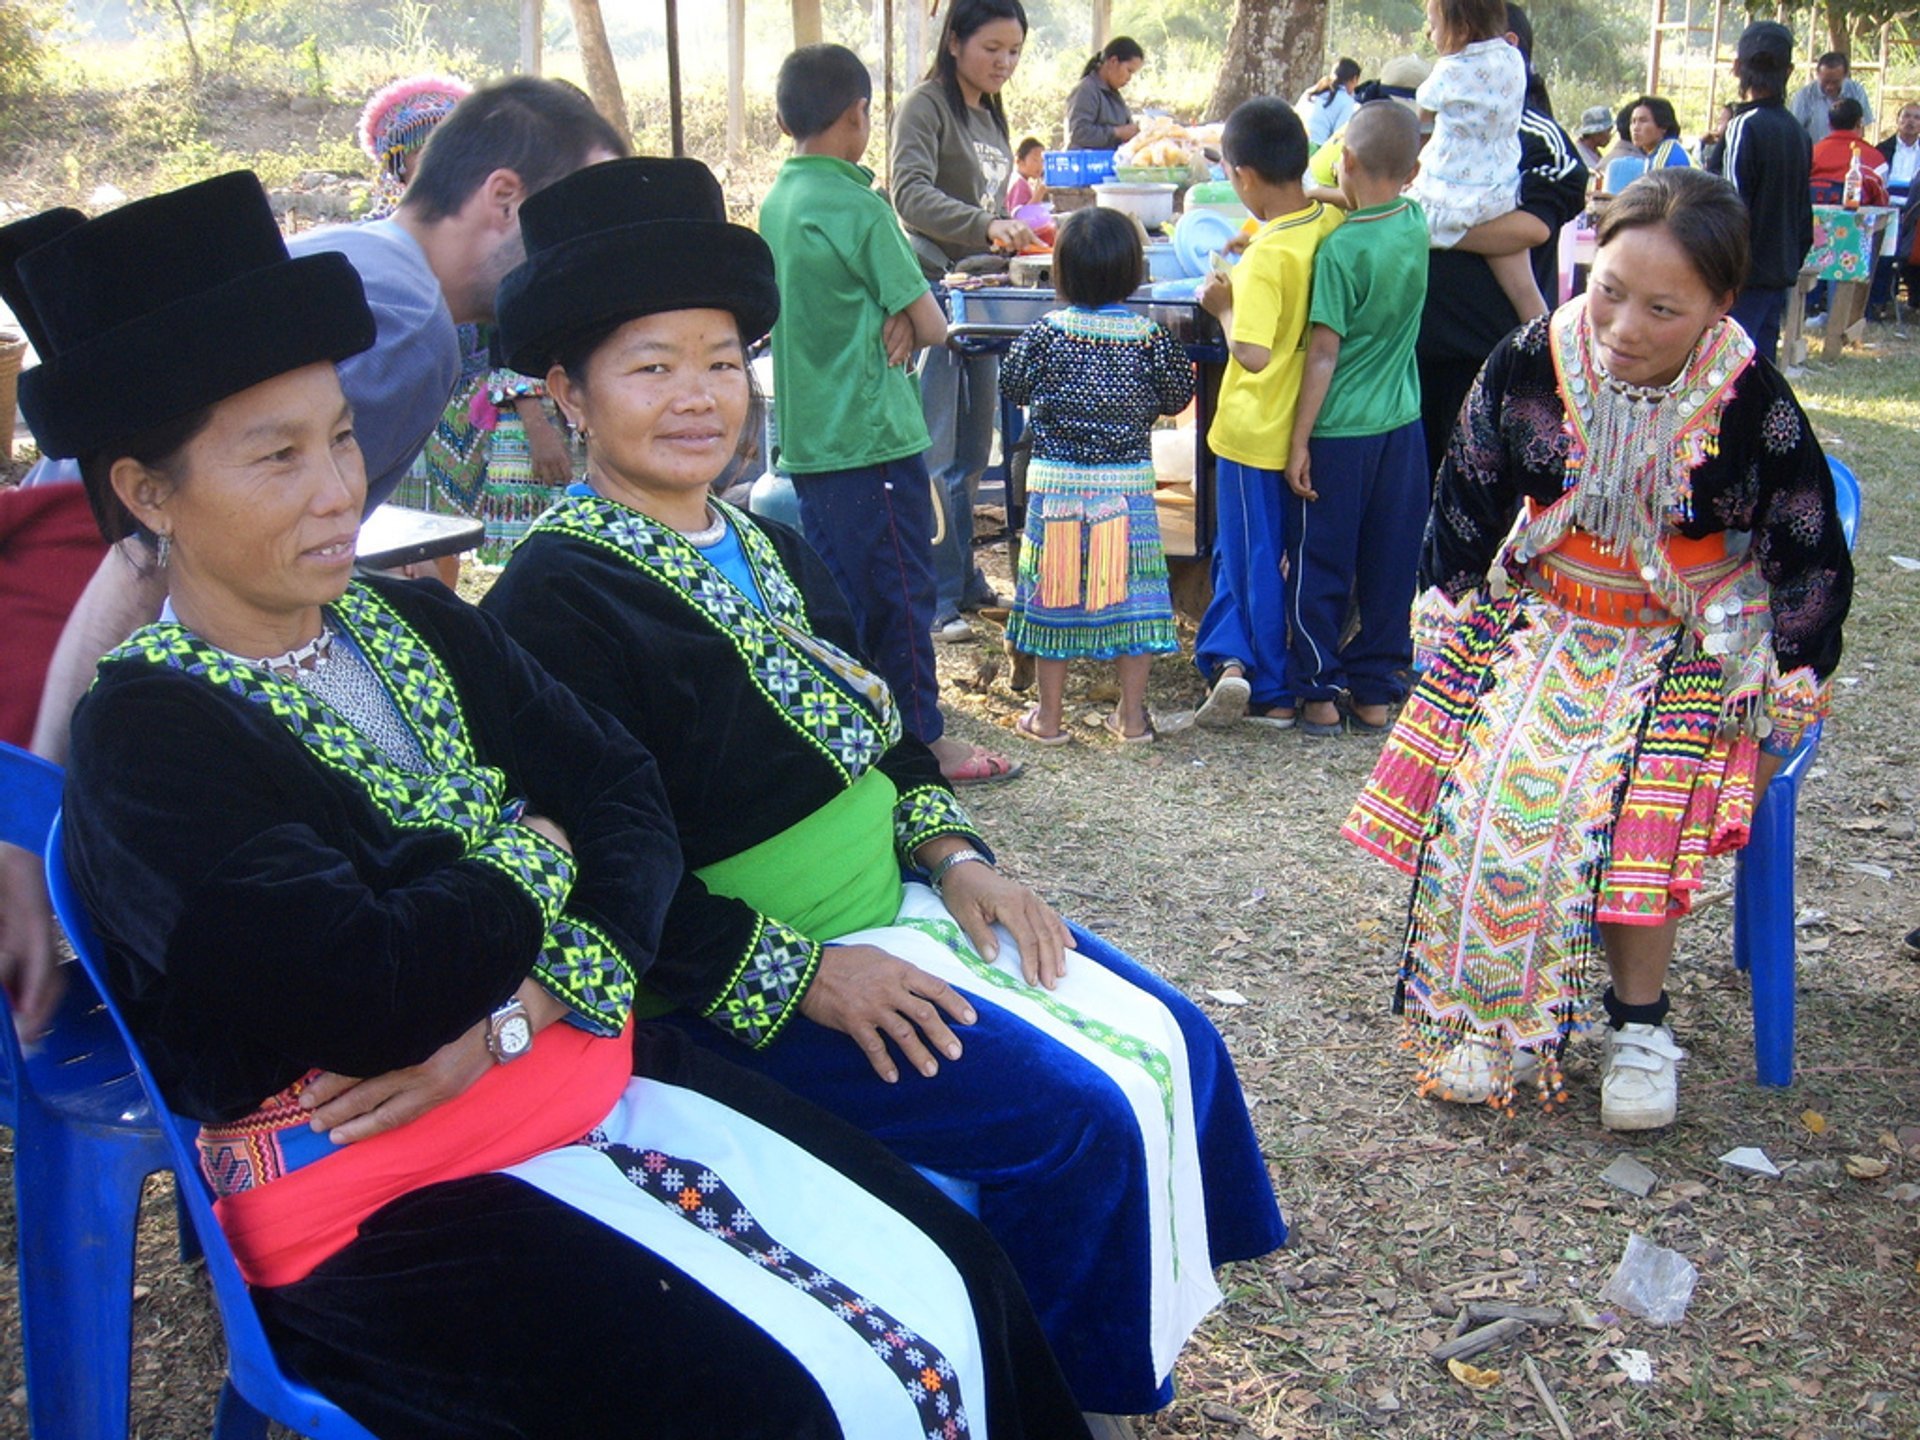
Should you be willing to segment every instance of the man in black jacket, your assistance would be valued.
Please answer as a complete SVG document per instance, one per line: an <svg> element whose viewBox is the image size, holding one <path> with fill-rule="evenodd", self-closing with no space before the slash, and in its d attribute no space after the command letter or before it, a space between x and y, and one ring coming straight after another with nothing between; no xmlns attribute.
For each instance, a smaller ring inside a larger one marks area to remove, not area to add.
<svg viewBox="0 0 1920 1440"><path fill-rule="evenodd" d="M1521 150L1518 208L1471 231L1454 250L1430 250L1428 292L1416 348L1430 471L1437 470L1464 401L1487 355L1520 322L1479 249L1502 254L1524 245L1531 250L1535 275L1544 296L1558 295L1558 242L1561 228L1584 208L1589 174L1570 135L1552 118L1547 92L1531 68L1532 30L1520 4L1508 4L1508 39L1528 61L1529 86L1519 129Z"/></svg>
<svg viewBox="0 0 1920 1440"><path fill-rule="evenodd" d="M1920 273L1909 263L1916 221L1920 213L1920 163L1920 102L1907 102L1898 113L1896 131L1876 146L1887 162L1887 181L1891 202L1900 208L1899 228L1894 255L1881 263L1892 271L1883 287L1881 276L1876 272L1874 302L1879 303L1889 300L1894 290L1891 281L1900 276L1906 281L1909 308L1920 308Z"/></svg>
<svg viewBox="0 0 1920 1440"><path fill-rule="evenodd" d="M1813 221L1809 185L1812 143L1784 105L1785 84L1792 71L1793 35L1783 24L1766 20L1749 25L1738 40L1734 70L1744 101L1725 130L1724 176L1735 184L1749 211L1751 250L1749 278L1730 314L1748 331L1761 355L1774 359L1785 300L1813 243Z"/></svg>

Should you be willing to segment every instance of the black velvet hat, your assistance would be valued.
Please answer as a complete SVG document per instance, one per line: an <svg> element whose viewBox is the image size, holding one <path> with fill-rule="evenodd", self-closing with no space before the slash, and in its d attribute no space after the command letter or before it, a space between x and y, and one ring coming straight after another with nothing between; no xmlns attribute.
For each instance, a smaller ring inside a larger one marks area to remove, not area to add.
<svg viewBox="0 0 1920 1440"><path fill-rule="evenodd" d="M36 353L45 353L49 344L37 316L18 281L15 265L21 256L85 222L83 213L69 207L60 207L31 216L0 229L0 301L5 303Z"/></svg>
<svg viewBox="0 0 1920 1440"><path fill-rule="evenodd" d="M57 458L82 457L307 364L344 359L371 346L376 331L358 274L344 256L332 253L290 258L259 180L250 172L236 172L130 204L83 224L53 211L0 232L0 265L9 271L5 291L42 361L19 378L20 406L44 454ZM7 237L36 224L45 228L30 248L16 241L7 254Z"/></svg>
<svg viewBox="0 0 1920 1440"><path fill-rule="evenodd" d="M780 305L771 250L756 232L727 222L722 191L708 168L697 160L637 157L590 165L538 192L524 203L519 216L528 257L501 282L495 306L502 349L510 366L524 374L543 375L554 362L554 351L569 339L595 328L665 311L704 308L728 310L738 318L746 341L755 341L771 330Z"/></svg>

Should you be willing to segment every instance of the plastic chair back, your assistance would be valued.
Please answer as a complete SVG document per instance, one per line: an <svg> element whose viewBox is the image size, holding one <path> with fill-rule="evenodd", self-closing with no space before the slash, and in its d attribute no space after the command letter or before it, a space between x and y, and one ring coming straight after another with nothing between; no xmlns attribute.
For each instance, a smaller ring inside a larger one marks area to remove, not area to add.
<svg viewBox="0 0 1920 1440"><path fill-rule="evenodd" d="M13 1170L28 1423L36 1440L116 1440L128 1430L132 1290L140 1197L146 1176L170 1164L165 1144L119 1036L85 976L69 966L65 991L46 1035L23 1050L4 997L0 997L0 1119L15 1130ZM0 743L0 839L37 854L43 849L61 799L61 769L10 744Z"/></svg>
<svg viewBox="0 0 1920 1440"><path fill-rule="evenodd" d="M1861 487L1855 472L1843 461L1828 456L1828 462L1835 490L1836 506L1848 548L1852 550L1856 545L1862 504Z"/></svg>
<svg viewBox="0 0 1920 1440"><path fill-rule="evenodd" d="M1648 169L1647 156L1619 156L1605 163L1604 190L1607 195L1617 195L1631 183L1646 174Z"/></svg>
<svg viewBox="0 0 1920 1440"><path fill-rule="evenodd" d="M229 1371L214 1429L215 1440L265 1440L267 1418L312 1440L374 1440L370 1433L323 1396L282 1372L272 1353L245 1282L212 1209L211 1196L199 1166L196 1122L173 1115L155 1084L138 1045L113 1002L102 969L102 957L91 921L75 895L64 860L61 826L57 819L47 841L47 881L55 910L88 977L102 996L163 1132L179 1191L205 1255L207 1272L227 1342Z"/></svg>
<svg viewBox="0 0 1920 1440"><path fill-rule="evenodd" d="M1734 933L1735 966L1749 973L1758 1083L1782 1087L1792 1084L1795 1041L1796 926L1795 869L1797 802L1801 782L1811 770L1824 729L1817 722L1787 759L1755 806L1749 842L1736 859ZM1861 491L1857 476L1845 462L1829 458L1838 513L1849 549L1856 543L1861 517Z"/></svg>

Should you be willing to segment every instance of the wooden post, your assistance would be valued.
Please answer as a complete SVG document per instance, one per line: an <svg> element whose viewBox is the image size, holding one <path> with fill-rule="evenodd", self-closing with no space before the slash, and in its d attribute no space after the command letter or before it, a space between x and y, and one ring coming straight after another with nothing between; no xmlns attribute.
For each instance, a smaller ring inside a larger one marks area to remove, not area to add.
<svg viewBox="0 0 1920 1440"><path fill-rule="evenodd" d="M672 156L684 157L685 150L678 13L677 0L665 0L665 8L670 118L670 141Z"/></svg>
<svg viewBox="0 0 1920 1440"><path fill-rule="evenodd" d="M543 55L543 0L520 0L520 42L519 71L524 74L537 76L542 73Z"/></svg>
<svg viewBox="0 0 1920 1440"><path fill-rule="evenodd" d="M793 43L796 48L822 43L824 36L821 0L791 0L793 28Z"/></svg>
<svg viewBox="0 0 1920 1440"><path fill-rule="evenodd" d="M1095 51L1101 50L1112 37L1112 0L1093 0L1092 9L1092 44Z"/></svg>
<svg viewBox="0 0 1920 1440"><path fill-rule="evenodd" d="M744 160L745 137L744 90L745 48L745 0L727 0L727 82L726 149L729 168L739 166Z"/></svg>
<svg viewBox="0 0 1920 1440"><path fill-rule="evenodd" d="M891 139L893 123L895 85L894 56L894 0L882 0L884 119L882 145L882 169L890 186L890 167Z"/></svg>

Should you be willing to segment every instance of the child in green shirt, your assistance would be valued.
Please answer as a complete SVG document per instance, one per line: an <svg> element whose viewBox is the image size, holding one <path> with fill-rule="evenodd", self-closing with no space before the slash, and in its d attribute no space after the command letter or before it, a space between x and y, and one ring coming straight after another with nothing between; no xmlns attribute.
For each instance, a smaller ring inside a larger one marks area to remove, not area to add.
<svg viewBox="0 0 1920 1440"><path fill-rule="evenodd" d="M1310 340L1293 426L1289 461L1287 611L1291 623L1290 670L1302 731L1315 736L1334 736L1344 728L1337 699L1350 695L1354 729L1385 730L1391 705L1403 696L1411 652L1409 621L1421 533L1428 506L1426 455L1415 347L1427 289L1428 224L1417 202L1401 193L1417 164L1420 125L1413 112L1388 99L1362 105L1349 124L1337 179L1350 214L1314 256ZM1341 648L1349 595L1357 597L1361 627Z"/></svg>
<svg viewBox="0 0 1920 1440"><path fill-rule="evenodd" d="M819 552L853 611L867 659L895 692L905 728L935 751L950 782L1006 778L1011 768L1004 759L944 736L931 634L935 598L932 493L922 454L930 444L918 389L905 366L916 349L945 343L945 318L888 202L872 188L873 174L860 164L871 134L871 81L864 63L846 47L819 44L793 52L781 66L775 94L781 128L796 144L762 205L758 228L774 254L782 311L772 335L780 467L793 476L805 539Z"/></svg>

